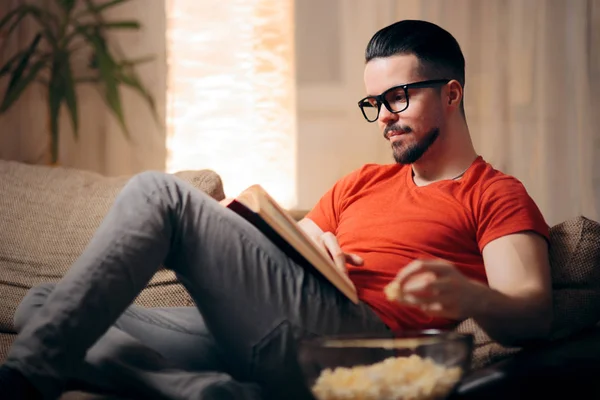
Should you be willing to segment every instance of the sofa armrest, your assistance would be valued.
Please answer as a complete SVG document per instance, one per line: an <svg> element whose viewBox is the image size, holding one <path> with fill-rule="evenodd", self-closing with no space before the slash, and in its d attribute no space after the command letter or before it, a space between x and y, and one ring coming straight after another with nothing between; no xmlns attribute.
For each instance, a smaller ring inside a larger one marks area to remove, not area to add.
<svg viewBox="0 0 600 400"><path fill-rule="evenodd" d="M201 170L187 170L176 172L174 175L183 180L189 183L198 189L206 193L218 201L223 200L225 197L222 180L220 176L214 171L207 169Z"/></svg>

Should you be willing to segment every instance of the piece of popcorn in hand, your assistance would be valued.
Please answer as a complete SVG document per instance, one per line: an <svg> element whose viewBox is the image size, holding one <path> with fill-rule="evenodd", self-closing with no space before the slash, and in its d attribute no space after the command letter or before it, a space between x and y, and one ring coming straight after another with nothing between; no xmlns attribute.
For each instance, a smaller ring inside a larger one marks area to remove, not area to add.
<svg viewBox="0 0 600 400"><path fill-rule="evenodd" d="M400 286L400 282L396 280L392 280L389 284L384 287L384 292L386 296L389 301L398 301L398 302L402 301L402 291Z"/></svg>

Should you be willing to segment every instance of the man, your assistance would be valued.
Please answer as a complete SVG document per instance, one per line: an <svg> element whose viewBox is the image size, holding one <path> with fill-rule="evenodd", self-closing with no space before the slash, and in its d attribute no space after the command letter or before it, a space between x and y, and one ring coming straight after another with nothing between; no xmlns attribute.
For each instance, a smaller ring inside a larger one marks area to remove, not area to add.
<svg viewBox="0 0 600 400"><path fill-rule="evenodd" d="M449 327L471 316L495 339L510 344L546 336L551 322L550 280L547 251L548 225L519 181L494 169L474 152L463 109L464 61L459 45L447 31L424 21L400 21L377 32L367 46L364 78L367 96L358 103L367 121L377 123L392 147L396 165L367 165L343 178L330 189L299 225L325 247L356 284L361 302L354 305L330 285L294 263L248 223L214 201L171 176L158 173L141 173L127 184L85 251L57 286L34 289L23 302L15 317L20 333L0 373L0 392L14 399L37 395L56 396L68 380L131 394L169 398L304 398L309 393L302 383L296 360L296 343L303 336L365 332L382 333L425 327ZM146 310L129 306L161 264L175 271L196 302L198 310ZM398 290L388 299L383 290L391 281Z"/></svg>

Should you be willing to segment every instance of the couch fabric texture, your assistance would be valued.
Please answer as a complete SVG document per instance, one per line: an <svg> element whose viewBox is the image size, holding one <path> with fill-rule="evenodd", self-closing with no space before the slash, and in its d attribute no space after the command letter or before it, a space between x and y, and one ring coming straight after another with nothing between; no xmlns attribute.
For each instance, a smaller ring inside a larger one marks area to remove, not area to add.
<svg viewBox="0 0 600 400"><path fill-rule="evenodd" d="M4 358L14 337L13 316L15 309L29 288L44 282L57 282L84 249L120 190L131 177L107 177L80 170L27 165L15 162L0 161L0 220L2 224L0 231L0 364ZM600 224L584 217L577 217L552 227L550 233L550 259L552 271L555 319L552 331L552 339L564 338L600 321ZM172 306L193 305L192 300L170 271L160 269L135 302L144 306ZM483 367L517 352L520 348L503 347L488 337L473 320L466 320L457 327L457 331L474 334L476 348L473 357L473 368ZM177 172L175 175L218 200L225 198L220 177L211 170Z"/></svg>
<svg viewBox="0 0 600 400"><path fill-rule="evenodd" d="M0 218L1 223L0 239L0 364L4 358L12 339L14 310L30 288L44 282L56 282L63 276L86 246L112 204L117 194L130 177L107 177L89 172L59 167L55 168L27 165L15 162L0 161ZM146 289L138 297L135 302L148 307L194 305L187 292L179 283L171 271L161 269L153 278ZM175 175L218 200L225 198L220 177L212 170L178 172Z"/></svg>

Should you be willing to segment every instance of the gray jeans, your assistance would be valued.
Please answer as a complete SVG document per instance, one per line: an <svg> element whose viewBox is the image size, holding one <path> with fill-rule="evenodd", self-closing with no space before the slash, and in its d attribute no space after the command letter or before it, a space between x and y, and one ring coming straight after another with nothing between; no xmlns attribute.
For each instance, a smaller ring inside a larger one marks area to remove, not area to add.
<svg viewBox="0 0 600 400"><path fill-rule="evenodd" d="M38 301L24 301L16 316L20 331L8 355L6 364L18 369L49 397L57 396L68 380L81 380L95 386L126 394L176 399L247 398L300 399L310 397L297 363L296 345L300 337L363 332L376 333L387 332L387 328L367 305L351 303L327 282L293 262L250 224L206 195L171 175L147 171L136 176L125 186L86 249L65 276L53 289L33 291L25 300L38 297ZM162 264L175 272L194 300L199 312L179 315L183 310L145 310L129 306ZM202 332L201 339L180 341L180 329L150 329L141 337L126 323L136 313L164 327L178 321L186 329ZM169 346L188 346L189 358L174 357Z"/></svg>

